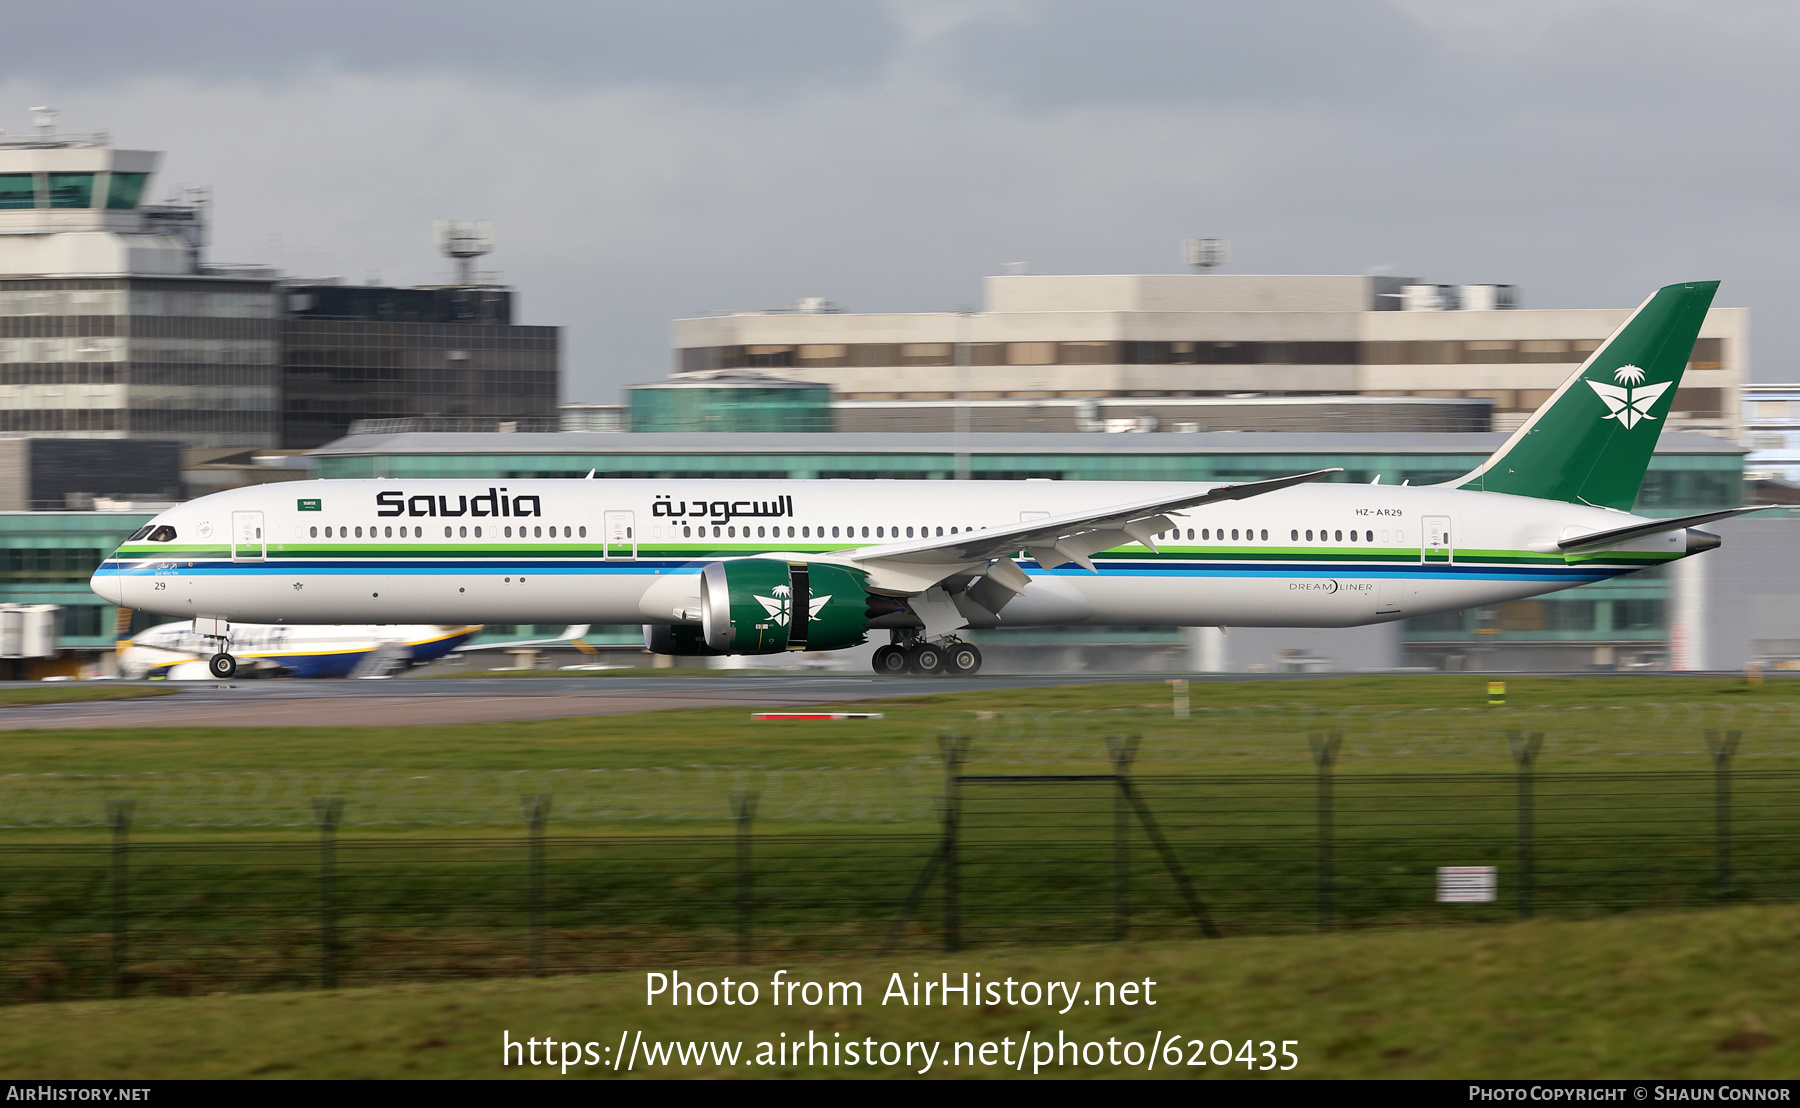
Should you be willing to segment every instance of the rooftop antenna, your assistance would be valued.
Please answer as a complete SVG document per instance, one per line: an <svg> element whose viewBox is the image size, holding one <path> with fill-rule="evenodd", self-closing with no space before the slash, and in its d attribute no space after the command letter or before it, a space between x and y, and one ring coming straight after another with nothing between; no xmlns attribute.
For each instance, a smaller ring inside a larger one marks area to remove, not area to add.
<svg viewBox="0 0 1800 1108"><path fill-rule="evenodd" d="M1203 273L1218 265L1229 264L1231 260L1230 240L1218 238L1196 238L1183 240L1184 263Z"/></svg>
<svg viewBox="0 0 1800 1108"><path fill-rule="evenodd" d="M31 107L29 110L34 113L34 122L40 138L47 139L53 138L55 134L58 115L58 110L47 105Z"/></svg>
<svg viewBox="0 0 1800 1108"><path fill-rule="evenodd" d="M440 251L457 262L457 285L467 287L474 284L473 260L494 250L494 234L492 221L447 220L435 222L436 238Z"/></svg>

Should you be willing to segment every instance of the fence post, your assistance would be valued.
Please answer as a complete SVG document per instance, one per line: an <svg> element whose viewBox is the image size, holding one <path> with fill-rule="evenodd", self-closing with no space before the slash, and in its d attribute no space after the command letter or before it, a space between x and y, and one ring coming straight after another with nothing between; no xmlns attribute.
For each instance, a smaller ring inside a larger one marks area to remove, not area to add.
<svg viewBox="0 0 1800 1108"><path fill-rule="evenodd" d="M529 826L529 953L532 974L543 977L545 971L544 952L544 921L545 907L544 884L544 832L551 805L551 796L547 794L521 796L524 814Z"/></svg>
<svg viewBox="0 0 1800 1108"><path fill-rule="evenodd" d="M128 952L127 917L127 841L135 802L128 799L108 799L106 803L107 822L111 830L111 904L112 924L111 947L111 976L114 997L127 996L128 987L126 968Z"/></svg>
<svg viewBox="0 0 1800 1108"><path fill-rule="evenodd" d="M1115 780L1115 832L1114 855L1115 912L1114 940L1122 941L1127 937L1129 928L1129 842L1131 799L1129 772L1139 741L1139 736L1123 737L1107 736L1105 740L1108 756L1113 765Z"/></svg>
<svg viewBox="0 0 1800 1108"><path fill-rule="evenodd" d="M942 851L944 871L944 947L947 952L956 953L960 948L960 892L958 846L960 814L960 778L969 743L968 738L943 735L940 739L940 750L946 774L944 807L942 815L944 836Z"/></svg>
<svg viewBox="0 0 1800 1108"><path fill-rule="evenodd" d="M1730 896L1731 846L1730 835L1730 782L1731 762L1742 736L1742 730L1730 730L1723 732L1709 730L1705 733L1709 750L1713 757L1715 770L1715 843L1716 865L1716 900L1723 904Z"/></svg>
<svg viewBox="0 0 1800 1108"><path fill-rule="evenodd" d="M1518 813L1518 902L1520 919L1529 918L1533 913L1534 871L1533 843L1534 839L1534 807L1533 776L1535 760L1541 748L1543 733L1508 731L1508 742L1517 767Z"/></svg>
<svg viewBox="0 0 1800 1108"><path fill-rule="evenodd" d="M1317 896L1318 930L1330 931L1333 912L1333 860L1332 853L1333 789L1332 770L1344 737L1341 732L1309 733L1309 740L1317 772L1317 827L1318 847L1317 870Z"/></svg>
<svg viewBox="0 0 1800 1108"><path fill-rule="evenodd" d="M751 825L757 805L758 793L754 791L733 791L729 794L736 834L736 909L738 960L746 965L750 960L752 948L751 929L753 886L753 874L751 866Z"/></svg>
<svg viewBox="0 0 1800 1108"><path fill-rule="evenodd" d="M321 928L320 967L321 989L335 988L337 983L337 925L335 895L335 831L341 818L343 799L335 798L314 798L313 806L320 835L320 924Z"/></svg>

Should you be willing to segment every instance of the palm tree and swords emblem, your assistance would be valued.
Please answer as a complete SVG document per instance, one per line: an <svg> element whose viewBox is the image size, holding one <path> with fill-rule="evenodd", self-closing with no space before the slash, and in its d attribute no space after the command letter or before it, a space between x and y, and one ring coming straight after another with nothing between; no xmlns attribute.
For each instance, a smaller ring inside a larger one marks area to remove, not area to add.
<svg viewBox="0 0 1800 1108"><path fill-rule="evenodd" d="M791 587L784 585L773 587L771 597L757 596L752 597L759 603L778 626L788 627L790 616ZM809 598L808 620L816 617L827 602L831 599L830 595Z"/></svg>
<svg viewBox="0 0 1800 1108"><path fill-rule="evenodd" d="M1602 419L1616 419L1628 430L1641 421L1655 419L1648 411L1672 383L1667 381L1638 388L1630 387L1643 383L1646 371L1634 365L1625 365L1618 368L1613 375L1617 385L1591 380L1586 382L1598 395L1610 410Z"/></svg>

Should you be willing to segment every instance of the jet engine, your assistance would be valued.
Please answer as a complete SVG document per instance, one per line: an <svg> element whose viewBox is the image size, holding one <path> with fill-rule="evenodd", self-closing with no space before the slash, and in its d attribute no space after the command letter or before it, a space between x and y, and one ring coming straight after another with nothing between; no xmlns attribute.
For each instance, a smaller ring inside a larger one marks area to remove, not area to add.
<svg viewBox="0 0 1800 1108"><path fill-rule="evenodd" d="M868 599L865 573L836 565L765 558L746 558L709 564L702 570L700 582L702 641L713 652L733 654L766 654L792 650L832 650L858 645L866 640L865 624Z"/></svg>

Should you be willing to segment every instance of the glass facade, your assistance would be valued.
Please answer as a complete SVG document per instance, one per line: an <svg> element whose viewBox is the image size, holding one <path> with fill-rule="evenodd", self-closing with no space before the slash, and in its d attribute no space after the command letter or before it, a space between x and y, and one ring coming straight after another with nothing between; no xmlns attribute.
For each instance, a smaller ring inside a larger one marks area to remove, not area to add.
<svg viewBox="0 0 1800 1108"><path fill-rule="evenodd" d="M0 174L0 210L30 209L36 207L36 178L34 174Z"/></svg>
<svg viewBox="0 0 1800 1108"><path fill-rule="evenodd" d="M116 173L110 173L106 198L106 208L114 210L131 210L137 207L149 176L147 173Z"/></svg>
<svg viewBox="0 0 1800 1108"><path fill-rule="evenodd" d="M47 196L50 208L91 208L95 181L95 173L52 173L47 175Z"/></svg>
<svg viewBox="0 0 1800 1108"><path fill-rule="evenodd" d="M24 604L56 604L62 606L59 644L63 649L92 650L112 648L117 610L88 589L88 580L101 561L128 535L153 518L150 513L88 512L0 512L0 602ZM138 630L167 619L138 612L132 626Z"/></svg>
<svg viewBox="0 0 1800 1108"><path fill-rule="evenodd" d="M642 385L627 388L630 428L635 432L823 433L833 431L832 392L828 386Z"/></svg>
<svg viewBox="0 0 1800 1108"><path fill-rule="evenodd" d="M0 432L55 434L104 434L177 439L191 446L269 448L277 445L279 324L270 282L170 278L57 279L0 279Z"/></svg>
<svg viewBox="0 0 1800 1108"><path fill-rule="evenodd" d="M294 449L316 448L346 435L353 420L418 417L486 417L498 419L556 418L560 387L559 328L479 324L389 322L291 318L283 321L282 445Z"/></svg>

